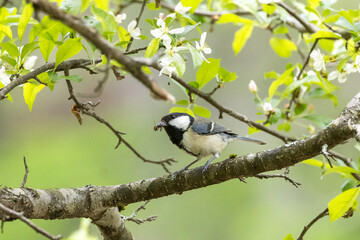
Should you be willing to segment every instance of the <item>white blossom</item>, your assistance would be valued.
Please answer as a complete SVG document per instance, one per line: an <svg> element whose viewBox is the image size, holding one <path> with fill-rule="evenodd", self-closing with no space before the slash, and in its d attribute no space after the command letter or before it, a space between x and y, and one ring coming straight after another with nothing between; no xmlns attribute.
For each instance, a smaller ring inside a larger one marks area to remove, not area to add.
<svg viewBox="0 0 360 240"><path fill-rule="evenodd" d="M200 43L196 42L198 41L195 42L196 46L196 48L199 52L202 58L207 62L208 62L204 55L203 54L203 53L207 54L211 54L212 51L205 42L206 37L207 33L205 31L203 34L202 32L200 39Z"/></svg>
<svg viewBox="0 0 360 240"><path fill-rule="evenodd" d="M150 31L152 35L156 38L159 38L163 40L164 44L166 43L167 44L171 42L171 39L169 35L167 34L179 34L183 32L184 31L184 27L172 29L171 30L166 26L165 22L162 18L158 18L160 19L157 19L157 26L159 26L159 28L155 29Z"/></svg>
<svg viewBox="0 0 360 240"><path fill-rule="evenodd" d="M183 50L187 50L187 48L185 47L175 47L171 46L169 42L164 43L164 44L166 48L164 57L163 57L159 60L159 64L163 67L160 71L159 76L162 74L165 74L171 77L172 73L176 71L176 68L174 64L176 62L178 65L185 64L184 60L178 52Z"/></svg>
<svg viewBox="0 0 360 240"><path fill-rule="evenodd" d="M317 71L321 71L322 69L326 70L325 65L324 57L321 53L319 49L316 49L315 51L314 49L310 55L311 59L312 58L314 62L313 65L314 63L314 69Z"/></svg>
<svg viewBox="0 0 360 240"><path fill-rule="evenodd" d="M23 67L27 70L32 71L34 66L35 66L35 63L38 57L36 56L31 56L27 58L24 63Z"/></svg>
<svg viewBox="0 0 360 240"><path fill-rule="evenodd" d="M119 14L115 16L115 20L117 24L121 24L123 20L125 20L127 16L126 13L122 13L124 14Z"/></svg>
<svg viewBox="0 0 360 240"><path fill-rule="evenodd" d="M257 86L254 80L251 80L248 86L250 91L253 93L256 93L258 90Z"/></svg>
<svg viewBox="0 0 360 240"><path fill-rule="evenodd" d="M271 103L264 103L262 107L265 113L269 113L269 112L273 111L273 107L272 107Z"/></svg>
<svg viewBox="0 0 360 240"><path fill-rule="evenodd" d="M130 22L127 29L131 37L135 39L140 39L139 37L141 34L140 30L137 26L136 28L137 23L136 20L134 20Z"/></svg>
<svg viewBox="0 0 360 240"><path fill-rule="evenodd" d="M5 86L6 86L11 82L10 79L10 75L5 72L5 68L3 65L0 70L0 82Z"/></svg>
<svg viewBox="0 0 360 240"><path fill-rule="evenodd" d="M359 74L360 72L360 55L356 56L355 60L353 66L354 64L354 70L358 72Z"/></svg>

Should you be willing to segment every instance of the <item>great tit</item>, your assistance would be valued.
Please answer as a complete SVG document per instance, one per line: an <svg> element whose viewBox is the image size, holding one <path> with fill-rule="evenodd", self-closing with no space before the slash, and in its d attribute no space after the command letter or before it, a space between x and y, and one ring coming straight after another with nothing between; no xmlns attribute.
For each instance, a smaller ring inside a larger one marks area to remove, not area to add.
<svg viewBox="0 0 360 240"><path fill-rule="evenodd" d="M158 124L154 128L155 132L159 129L164 128L168 135L172 143L179 147L179 148L196 157L196 160L175 173L175 175L188 169L192 165L205 157L212 155L213 157L207 161L203 168L202 172L204 173L213 160L219 157L220 152L226 147L228 143L234 140L243 140L253 142L259 144L265 144L265 142L250 138L240 136L228 129L212 121L205 119L197 119L186 113L175 112L164 116Z"/></svg>

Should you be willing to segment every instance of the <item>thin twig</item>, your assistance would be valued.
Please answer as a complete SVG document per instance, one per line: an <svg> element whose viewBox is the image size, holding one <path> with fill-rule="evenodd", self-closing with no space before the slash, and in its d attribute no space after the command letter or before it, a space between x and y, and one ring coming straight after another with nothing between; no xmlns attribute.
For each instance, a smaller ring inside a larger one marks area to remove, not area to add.
<svg viewBox="0 0 360 240"><path fill-rule="evenodd" d="M15 211L11 209L0 203L0 209L4 211L17 219L21 220L38 233L41 234L47 238L53 240L58 240L62 238L62 236L60 235L54 236L49 233L45 230L39 227L33 223L27 218L22 215L24 214Z"/></svg>
<svg viewBox="0 0 360 240"><path fill-rule="evenodd" d="M157 216L150 216L144 219L139 219L135 218L136 216L140 210L145 210L145 206L151 201L149 200L147 201L146 201L129 216L130 217L122 216L122 218L126 221L131 221L136 223L140 225L141 224L145 222L150 222L156 220Z"/></svg>
<svg viewBox="0 0 360 240"><path fill-rule="evenodd" d="M121 135L126 134L117 130L108 122L104 119L99 116L95 113L94 108L99 104L97 103L93 103L89 101L84 104L81 104L78 100L74 94L73 90L73 86L69 80L66 80L67 85L70 96L69 99L72 99L78 107L83 114L87 115L92 117L109 128L115 135L118 139L118 143L115 147L115 150L122 142L128 148L139 158L144 162L161 165L166 172L170 174L171 173L167 166L169 166L176 162L173 158L169 158L164 160L159 161L155 161L147 159L140 154L133 146L124 139ZM65 69L65 75L69 75L68 69Z"/></svg>
<svg viewBox="0 0 360 240"><path fill-rule="evenodd" d="M143 0L143 3L142 3L140 11L137 18L136 19L136 23L135 28L138 27L139 22L143 13L147 0ZM132 44L134 38L132 37L131 36L130 40L129 44L128 44L125 52L128 52L129 51Z"/></svg>
<svg viewBox="0 0 360 240"><path fill-rule="evenodd" d="M21 184L20 188L24 188L26 183L29 171L29 169L26 161L26 157L24 155L23 159L25 168L25 174L23 178L22 184Z"/></svg>
<svg viewBox="0 0 360 240"><path fill-rule="evenodd" d="M333 168L333 166L331 162L330 158L335 161L334 157L327 152L327 148L328 148L327 144L324 144L322 147L321 153L323 154L323 155L327 160L331 168Z"/></svg>
<svg viewBox="0 0 360 240"><path fill-rule="evenodd" d="M147 47L142 47L140 48L134 49L130 51L125 52L124 54L127 55L135 54L141 51L143 51L147 49Z"/></svg>
<svg viewBox="0 0 360 240"><path fill-rule="evenodd" d="M291 183L297 188L301 185L301 184L295 181L288 176L284 174L258 174L253 176L260 179L278 178L283 178Z"/></svg>
<svg viewBox="0 0 360 240"><path fill-rule="evenodd" d="M323 211L316 217L307 225L304 228L300 235L297 239L298 240L303 240L303 238L306 233L311 227L314 223L315 223L320 219L323 217L328 215L328 208L327 208Z"/></svg>

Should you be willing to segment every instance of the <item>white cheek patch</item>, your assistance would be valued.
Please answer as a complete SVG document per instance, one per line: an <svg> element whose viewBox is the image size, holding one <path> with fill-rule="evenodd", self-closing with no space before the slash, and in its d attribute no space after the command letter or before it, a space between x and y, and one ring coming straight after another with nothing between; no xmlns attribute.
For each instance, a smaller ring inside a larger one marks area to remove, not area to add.
<svg viewBox="0 0 360 240"><path fill-rule="evenodd" d="M190 122L190 118L187 116L181 116L176 118L169 121L169 123L170 125L175 127L179 129L185 130L189 128Z"/></svg>

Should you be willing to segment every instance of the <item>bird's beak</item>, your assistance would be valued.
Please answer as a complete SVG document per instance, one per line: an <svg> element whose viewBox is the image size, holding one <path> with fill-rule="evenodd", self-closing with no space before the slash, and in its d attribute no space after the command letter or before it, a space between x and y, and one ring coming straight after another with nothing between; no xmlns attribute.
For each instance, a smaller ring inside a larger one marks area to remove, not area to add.
<svg viewBox="0 0 360 240"><path fill-rule="evenodd" d="M167 125L167 123L163 121L160 122L155 126L154 127L155 132L156 131L160 129L161 131L162 127L168 126Z"/></svg>

